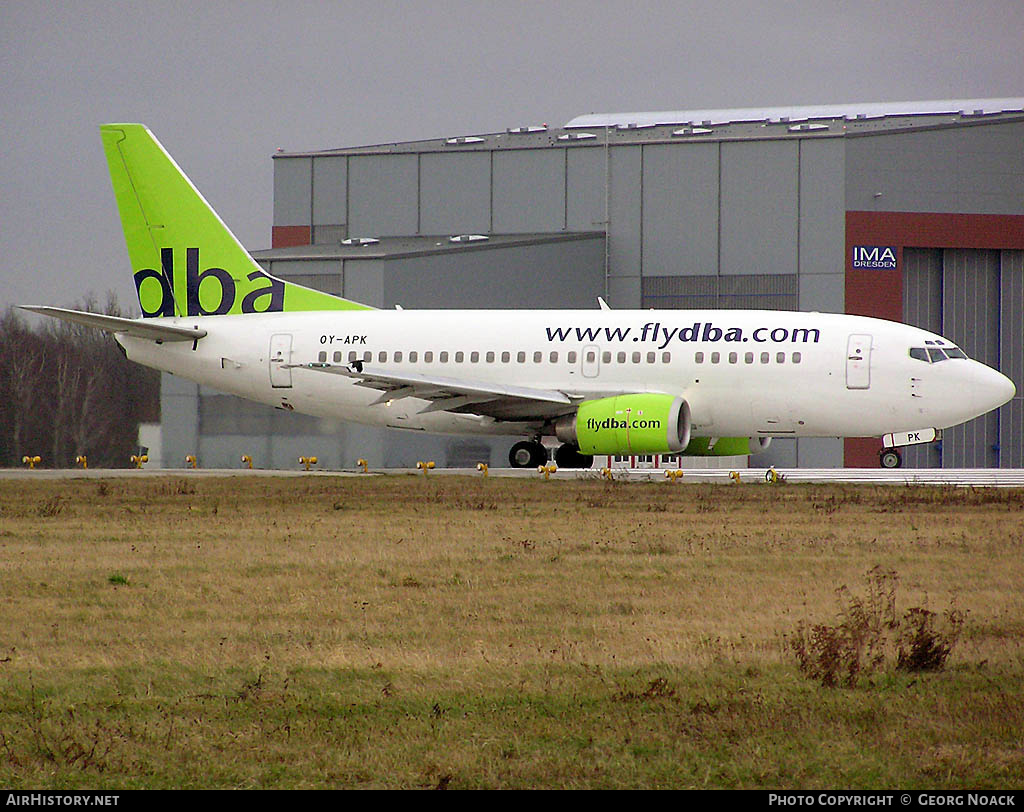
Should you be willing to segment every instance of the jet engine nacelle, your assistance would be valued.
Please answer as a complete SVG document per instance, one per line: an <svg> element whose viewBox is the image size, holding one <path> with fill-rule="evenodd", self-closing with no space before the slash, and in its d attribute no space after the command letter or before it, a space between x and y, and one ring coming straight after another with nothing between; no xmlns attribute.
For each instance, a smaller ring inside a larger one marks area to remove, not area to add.
<svg viewBox="0 0 1024 812"><path fill-rule="evenodd" d="M563 442L573 444L585 455L656 454L678 453L689 445L691 421L689 406L684 399L665 394L651 393L637 393L586 401L579 406L576 414L563 416L555 424L555 435Z"/></svg>
<svg viewBox="0 0 1024 812"><path fill-rule="evenodd" d="M772 437L723 437L719 438L701 437L693 437L683 453L686 456L745 456L755 454L765 450L769 447Z"/></svg>

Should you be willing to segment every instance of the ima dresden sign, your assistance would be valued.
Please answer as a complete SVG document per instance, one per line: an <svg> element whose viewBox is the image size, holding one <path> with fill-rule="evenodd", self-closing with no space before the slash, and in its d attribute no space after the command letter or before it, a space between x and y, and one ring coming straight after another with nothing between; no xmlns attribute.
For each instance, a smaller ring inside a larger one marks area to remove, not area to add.
<svg viewBox="0 0 1024 812"><path fill-rule="evenodd" d="M882 269L895 270L897 266L897 248L893 246L853 246L852 253L852 269Z"/></svg>

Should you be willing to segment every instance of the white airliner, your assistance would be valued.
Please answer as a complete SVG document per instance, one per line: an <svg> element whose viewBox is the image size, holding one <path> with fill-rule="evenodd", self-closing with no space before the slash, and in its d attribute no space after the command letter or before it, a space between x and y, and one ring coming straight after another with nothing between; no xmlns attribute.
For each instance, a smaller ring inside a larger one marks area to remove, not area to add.
<svg viewBox="0 0 1024 812"><path fill-rule="evenodd" d="M41 306L27 309L112 332L131 360L246 398L286 410L397 429L454 434L522 435L508 455L514 467L536 466L548 459L543 436L560 439L555 461L566 467L590 466L593 454L750 454L766 447L772 437L832 437L883 435L887 448L934 440L942 430L993 410L1014 397L1015 385L998 371L968 358L952 341L913 326L852 315L773 311L707 310L642 311L601 309L561 311L457 310L432 311L380 310L274 278L257 265L151 133L140 124L113 124L100 127L144 317L134 320ZM882 464L898 465L899 456L891 453Z"/></svg>

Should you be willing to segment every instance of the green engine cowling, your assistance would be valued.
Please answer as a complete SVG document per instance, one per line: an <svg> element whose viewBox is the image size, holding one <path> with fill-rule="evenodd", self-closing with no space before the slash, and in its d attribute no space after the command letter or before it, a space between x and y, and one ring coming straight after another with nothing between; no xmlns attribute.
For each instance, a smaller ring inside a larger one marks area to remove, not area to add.
<svg viewBox="0 0 1024 812"><path fill-rule="evenodd" d="M721 438L693 437L682 454L686 456L743 456L755 454L768 448L771 437L725 437Z"/></svg>
<svg viewBox="0 0 1024 812"><path fill-rule="evenodd" d="M575 414L562 417L555 424L555 435L564 442L574 444L584 455L607 454L659 454L678 453L684 450L690 442L690 411L687 402L681 398L665 394L651 393L629 394L583 402Z"/></svg>

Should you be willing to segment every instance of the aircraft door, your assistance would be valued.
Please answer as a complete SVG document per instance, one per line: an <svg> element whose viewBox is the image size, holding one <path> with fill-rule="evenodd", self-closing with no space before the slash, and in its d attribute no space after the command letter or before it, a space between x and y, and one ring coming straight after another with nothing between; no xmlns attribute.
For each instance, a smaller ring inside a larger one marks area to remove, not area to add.
<svg viewBox="0 0 1024 812"><path fill-rule="evenodd" d="M851 334L848 340L846 371L846 384L848 389L870 389L870 369L872 345L872 336L864 334Z"/></svg>
<svg viewBox="0 0 1024 812"><path fill-rule="evenodd" d="M595 345L588 345L581 350L581 372L584 377L593 378L598 376L600 369L600 349Z"/></svg>
<svg viewBox="0 0 1024 812"><path fill-rule="evenodd" d="M275 334L270 338L269 361L270 380L273 388L288 388L292 387L291 369L283 366L291 362L292 344L292 334Z"/></svg>

